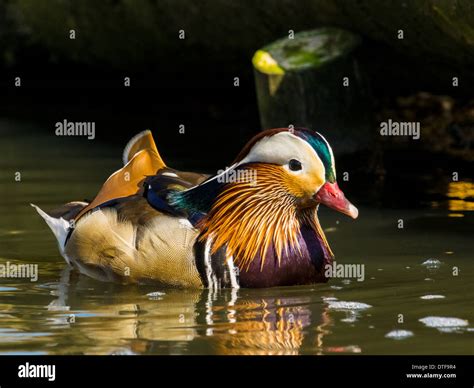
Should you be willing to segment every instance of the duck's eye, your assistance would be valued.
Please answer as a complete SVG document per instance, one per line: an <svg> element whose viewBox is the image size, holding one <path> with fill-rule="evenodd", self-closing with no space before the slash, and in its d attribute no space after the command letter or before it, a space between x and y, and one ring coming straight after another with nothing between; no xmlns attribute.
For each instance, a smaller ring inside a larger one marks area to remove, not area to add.
<svg viewBox="0 0 474 388"><path fill-rule="evenodd" d="M302 165L301 162L295 159L291 159L289 162L289 169L292 171L298 171L302 169Z"/></svg>

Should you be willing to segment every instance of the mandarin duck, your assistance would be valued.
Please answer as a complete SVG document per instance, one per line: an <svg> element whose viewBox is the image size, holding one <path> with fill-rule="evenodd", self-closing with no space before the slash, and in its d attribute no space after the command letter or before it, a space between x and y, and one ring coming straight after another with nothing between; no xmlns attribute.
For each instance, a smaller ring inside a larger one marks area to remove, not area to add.
<svg viewBox="0 0 474 388"><path fill-rule="evenodd" d="M186 288L254 288L298 285L326 282L325 267L333 262L333 255L318 219L318 205L323 204L354 218L358 217L358 209L347 200L337 184L334 156L331 147L323 136L317 132L302 128L279 128L260 132L247 143L230 167L212 176L191 172L182 172L166 166L159 154L151 132L146 130L132 138L123 152L124 166L109 177L91 202L71 202L47 213L32 204L56 236L61 254L67 263L82 273L98 280Z"/></svg>

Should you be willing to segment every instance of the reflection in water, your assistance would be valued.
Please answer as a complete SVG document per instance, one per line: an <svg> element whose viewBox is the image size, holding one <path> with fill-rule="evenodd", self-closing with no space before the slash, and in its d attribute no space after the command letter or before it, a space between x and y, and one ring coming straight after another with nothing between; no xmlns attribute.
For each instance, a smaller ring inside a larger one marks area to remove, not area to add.
<svg viewBox="0 0 474 388"><path fill-rule="evenodd" d="M73 335L75 337L72 342L82 344L76 338L87 338L87 341L95 343L94 349L90 354L110 354L116 352L119 344L130 345L129 350L134 353L142 353L147 351L148 345L147 341L192 341L198 333L194 327L197 313L195 308L201 297L201 291L173 291L150 296L140 293L140 289L132 287L128 289L118 285L109 284L99 285L101 296L87 297L87 291L93 290L97 283L66 268L62 273L61 280L54 293L56 297L48 306L70 312L63 316L62 323L67 326L74 325ZM85 325L80 324L84 317L91 323ZM136 303L128 303L131 299ZM121 295L118 299L115 294Z"/></svg>
<svg viewBox="0 0 474 388"><path fill-rule="evenodd" d="M449 183L447 195L449 199L448 202L449 210L454 211L474 211L474 183L466 181L459 181L457 182L451 182Z"/></svg>
<svg viewBox="0 0 474 388"><path fill-rule="evenodd" d="M217 354L250 354L291 355L298 354L305 338L310 336L306 329L311 328L312 324L321 324L322 318L304 306L310 301L309 297L289 298L274 298L256 299L244 298L239 301L238 309L240 310L239 319L226 325L225 329L218 335L216 349ZM322 338L320 338L320 346L322 346Z"/></svg>
<svg viewBox="0 0 474 388"><path fill-rule="evenodd" d="M331 322L327 309L322 302L317 309L305 307L311 302L311 297L298 295L281 298L254 296L250 290L222 290L218 291L202 290L197 291L168 290L139 297L134 296L141 289L133 288L128 291L117 285L106 285L107 290L101 298L89 299L82 294L93 286L97 286L97 282L76 274L65 268L62 273L60 281L50 293L55 297L46 307L57 314L48 320L49 325L71 329L72 336L69 351L75 353L74 344L80 345L83 337L95 344L92 354L125 353L124 348L135 354L153 352L169 343L171 353L179 353L186 343L201 337L212 337L212 346L215 354L256 354L287 355L297 354L306 340L315 353L322 353L325 335L331 332L326 328ZM86 325L78 325L79 321L86 316L91 322ZM140 301L132 304L126 302L128 295ZM114 290L119 291L123 302L114 297Z"/></svg>

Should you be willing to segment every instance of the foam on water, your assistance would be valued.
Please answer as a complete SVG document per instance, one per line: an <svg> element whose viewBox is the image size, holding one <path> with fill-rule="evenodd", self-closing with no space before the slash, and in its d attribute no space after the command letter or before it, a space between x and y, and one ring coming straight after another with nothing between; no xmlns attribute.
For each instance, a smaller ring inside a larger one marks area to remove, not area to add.
<svg viewBox="0 0 474 388"><path fill-rule="evenodd" d="M432 258L428 259L421 264L422 265L429 269L438 269L441 265L442 264L440 260Z"/></svg>
<svg viewBox="0 0 474 388"><path fill-rule="evenodd" d="M437 328L457 328L466 326L469 324L467 320L451 317L444 317L431 316L422 318L418 320L428 327Z"/></svg>
<svg viewBox="0 0 474 388"><path fill-rule="evenodd" d="M426 300L439 299L443 299L446 297L443 295L423 295L425 296L421 296L420 299Z"/></svg>
<svg viewBox="0 0 474 388"><path fill-rule="evenodd" d="M413 336L415 334L411 331L405 330L393 330L386 334L385 337L388 338L398 340L405 339Z"/></svg>
<svg viewBox="0 0 474 388"><path fill-rule="evenodd" d="M372 307L373 306L363 303L359 302L345 301L328 301L328 306L330 309L339 310L364 310Z"/></svg>

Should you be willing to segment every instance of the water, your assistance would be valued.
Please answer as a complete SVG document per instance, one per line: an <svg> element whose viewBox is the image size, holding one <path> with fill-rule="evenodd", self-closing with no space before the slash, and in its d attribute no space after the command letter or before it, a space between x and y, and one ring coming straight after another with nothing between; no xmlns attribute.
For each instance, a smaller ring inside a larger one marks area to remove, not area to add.
<svg viewBox="0 0 474 388"><path fill-rule="evenodd" d="M0 279L0 354L473 354L474 311L472 302L474 271L472 234L474 221L468 198L447 201L433 209L411 210L360 208L360 218L355 222L325 208L320 216L338 263L365 264L365 281L335 279L323 285L255 290L189 291L158 289L153 287L125 286L101 283L69 271L59 254L52 234L28 203L33 202L47 209L72 199L91 198L105 178L120 165L120 147L75 138L57 138L44 131L35 133L34 128L3 121L0 125L1 143L0 200L0 262L39 264L39 280L33 283L28 279ZM396 227L399 219L405 221L403 230ZM15 172L21 172L21 181L15 181Z"/></svg>

